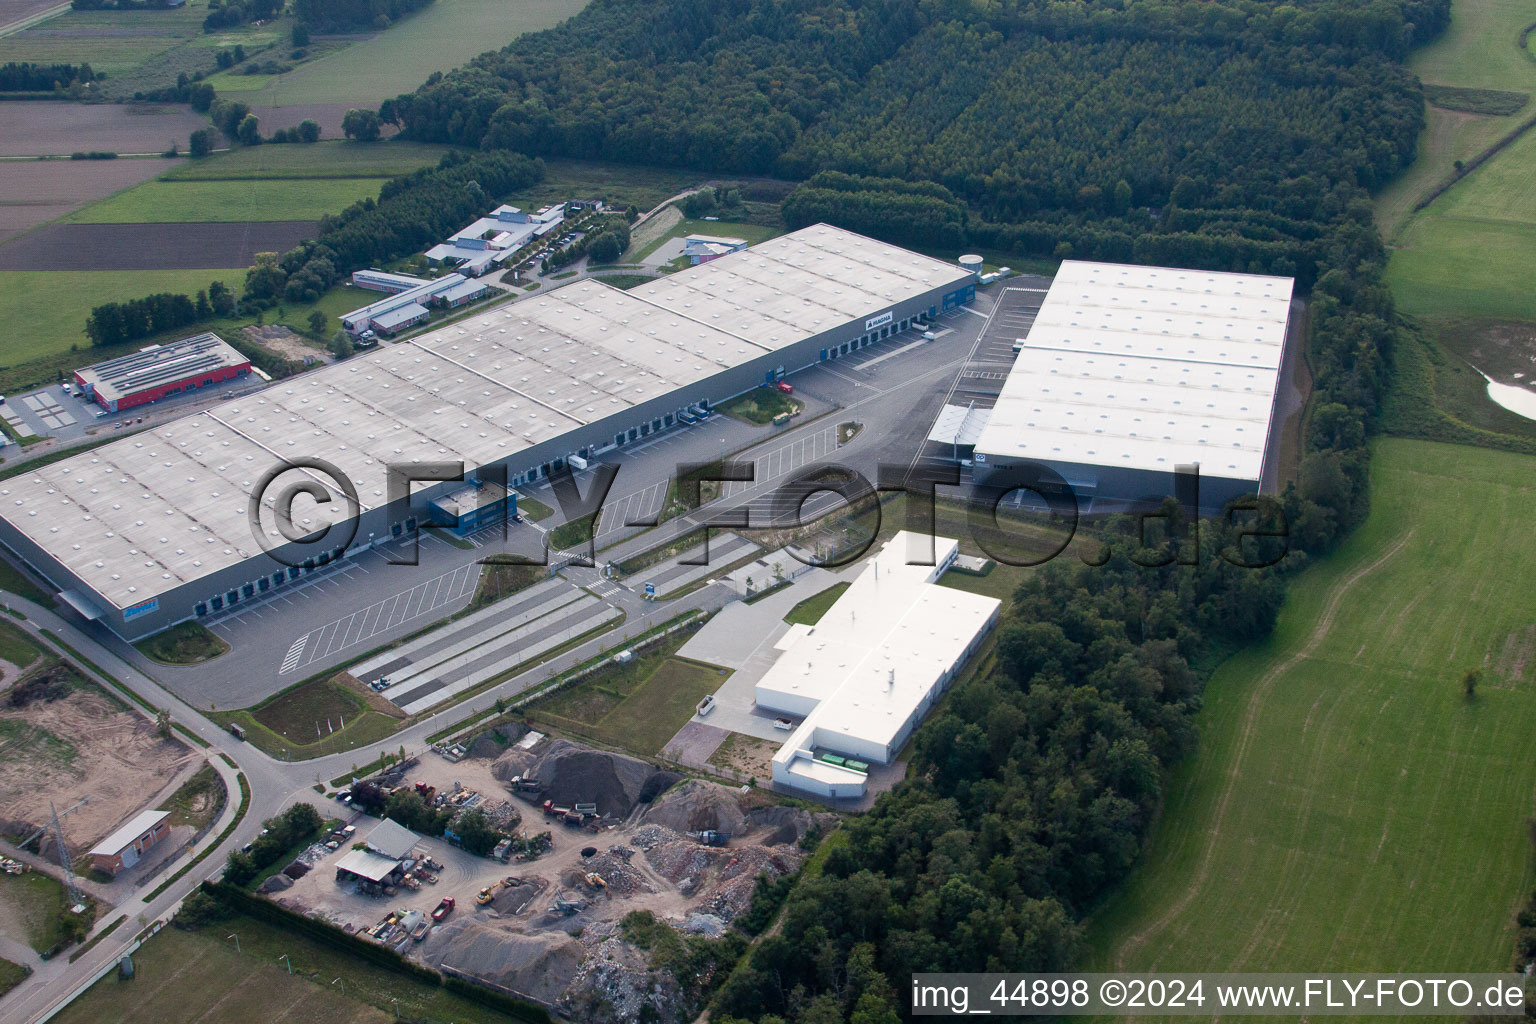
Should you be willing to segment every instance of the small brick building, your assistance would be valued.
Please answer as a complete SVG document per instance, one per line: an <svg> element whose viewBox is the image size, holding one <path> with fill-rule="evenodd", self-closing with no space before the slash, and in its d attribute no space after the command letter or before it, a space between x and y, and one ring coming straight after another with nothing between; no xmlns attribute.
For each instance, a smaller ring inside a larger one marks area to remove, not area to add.
<svg viewBox="0 0 1536 1024"><path fill-rule="evenodd" d="M169 811L145 811L128 821L89 852L93 867L114 876L121 871L137 864L146 852L165 838L170 833Z"/></svg>

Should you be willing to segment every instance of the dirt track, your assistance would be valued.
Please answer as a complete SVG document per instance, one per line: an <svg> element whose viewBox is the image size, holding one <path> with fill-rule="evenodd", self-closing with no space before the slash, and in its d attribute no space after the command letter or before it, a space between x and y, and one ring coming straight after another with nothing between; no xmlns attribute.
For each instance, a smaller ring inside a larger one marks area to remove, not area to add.
<svg viewBox="0 0 1536 1024"><path fill-rule="evenodd" d="M41 825L47 821L49 800L61 811L87 796L91 801L63 819L66 838L76 851L94 844L139 810L195 754L179 742L162 740L148 721L126 711L98 693L77 691L55 701L34 701L19 709L0 704L0 723L15 723L45 730L74 751L32 733L17 735L16 724L6 724L7 734L0 737L0 787L0 820Z"/></svg>

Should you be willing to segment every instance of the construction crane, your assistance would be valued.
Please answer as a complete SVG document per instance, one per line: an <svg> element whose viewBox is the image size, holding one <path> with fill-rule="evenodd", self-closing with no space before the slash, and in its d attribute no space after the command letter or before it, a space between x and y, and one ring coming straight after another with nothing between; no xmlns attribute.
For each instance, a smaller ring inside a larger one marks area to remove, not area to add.
<svg viewBox="0 0 1536 1024"><path fill-rule="evenodd" d="M62 812L58 811L50 800L50 823L36 831L18 844L18 848L24 848L50 830L54 833L60 865L63 871L65 886L72 904L81 903L84 895L77 885L68 850L62 830L61 819L87 803L90 798L86 796Z"/></svg>

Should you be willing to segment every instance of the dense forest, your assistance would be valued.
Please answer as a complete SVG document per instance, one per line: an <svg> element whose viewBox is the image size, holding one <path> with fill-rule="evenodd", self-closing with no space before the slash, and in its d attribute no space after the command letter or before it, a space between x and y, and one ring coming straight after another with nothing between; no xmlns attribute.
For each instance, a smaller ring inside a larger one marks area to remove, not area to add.
<svg viewBox="0 0 1536 1024"><path fill-rule="evenodd" d="M294 0L293 13L305 25L318 31L344 31L365 28L383 29L406 15L430 5L433 0Z"/></svg>
<svg viewBox="0 0 1536 1024"><path fill-rule="evenodd" d="M824 859L789 895L781 923L720 988L713 1019L882 1024L901 1016L907 975L916 970L1048 970L1074 964L1080 919L1123 877L1143 844L1170 764L1189 752L1206 667L1214 657L1271 629L1288 572L1331 547L1366 514L1367 448L1398 332L1368 194L1407 166L1424 123L1422 90L1400 61L1448 25L1449 0L1145 0L1012 0L982 5L945 0L598 0L556 30L530 35L382 106L379 115L411 138L548 156L683 166L709 173L773 175L801 182L782 204L789 227L825 220L903 244L953 254L965 247L1023 256L1088 258L1295 276L1309 303L1314 393L1298 479L1281 500L1291 554L1269 570L1241 570L1212 555L1236 542L1226 525L1204 523L1199 564L1145 568L1123 523L1110 526L1114 556L1101 568L1052 563L1018 590L986 667L954 691L917 734L908 779L830 841Z"/></svg>

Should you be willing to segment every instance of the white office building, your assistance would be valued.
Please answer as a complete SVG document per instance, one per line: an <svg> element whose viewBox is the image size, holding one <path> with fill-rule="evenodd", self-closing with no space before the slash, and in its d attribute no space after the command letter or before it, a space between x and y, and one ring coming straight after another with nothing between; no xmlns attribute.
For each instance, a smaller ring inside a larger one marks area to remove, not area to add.
<svg viewBox="0 0 1536 1024"><path fill-rule="evenodd" d="M774 782L825 797L859 797L865 793L867 774L858 764L888 764L999 619L1000 601L936 584L958 555L958 541L939 537L932 541L932 564L909 564L928 557L928 539L903 531L895 535L869 562L864 571L814 626L794 625L778 642L779 658L755 686L758 707L804 718L771 762Z"/></svg>

